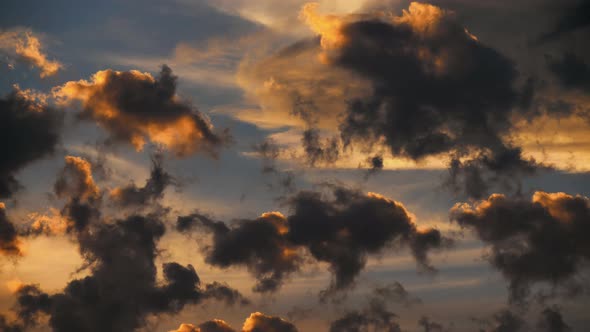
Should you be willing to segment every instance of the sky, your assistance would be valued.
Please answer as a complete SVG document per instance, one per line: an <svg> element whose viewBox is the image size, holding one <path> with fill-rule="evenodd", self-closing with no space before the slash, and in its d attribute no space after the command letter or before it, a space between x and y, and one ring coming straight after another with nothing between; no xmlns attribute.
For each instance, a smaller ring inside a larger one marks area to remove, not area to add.
<svg viewBox="0 0 590 332"><path fill-rule="evenodd" d="M424 3L401 0L281 0L183 0L65 1L4 0L0 20L0 331L179 332L585 332L590 324L590 112L590 2L583 0L433 0Z"/></svg>

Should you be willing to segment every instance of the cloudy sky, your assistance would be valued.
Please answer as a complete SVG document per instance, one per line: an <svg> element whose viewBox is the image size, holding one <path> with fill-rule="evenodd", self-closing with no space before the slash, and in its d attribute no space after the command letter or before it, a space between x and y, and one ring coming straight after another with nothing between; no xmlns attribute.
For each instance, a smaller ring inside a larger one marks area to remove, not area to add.
<svg viewBox="0 0 590 332"><path fill-rule="evenodd" d="M587 331L590 321L590 46L590 2L583 0L433 0L429 3L400 0L282 0L184 0L66 1L4 0L0 24L0 331L117 332L144 331L183 332L468 332Z"/></svg>

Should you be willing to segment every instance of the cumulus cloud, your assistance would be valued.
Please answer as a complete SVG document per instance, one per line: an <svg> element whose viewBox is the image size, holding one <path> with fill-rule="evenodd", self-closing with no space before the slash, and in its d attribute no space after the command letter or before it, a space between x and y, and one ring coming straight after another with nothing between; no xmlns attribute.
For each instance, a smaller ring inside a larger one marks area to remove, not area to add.
<svg viewBox="0 0 590 332"><path fill-rule="evenodd" d="M63 117L61 113L43 104L38 103L28 98L25 92L15 87L13 91L6 96L0 99L0 143L2 152L0 156L0 198L11 197L21 186L14 176L17 172L34 161L51 155L59 142L61 125Z"/></svg>
<svg viewBox="0 0 590 332"><path fill-rule="evenodd" d="M176 95L177 78L165 64L156 78L149 74L133 70L124 72L107 69L96 73L89 80L71 81L53 89L54 96L67 104L81 103L83 108L79 118L94 121L107 131L112 141L130 144L141 151L148 140L171 151L178 157L184 157L197 152L205 152L215 156L219 148L229 142L228 132L219 133L215 132L207 117L188 102Z"/></svg>
<svg viewBox="0 0 590 332"><path fill-rule="evenodd" d="M420 162L430 157L449 158L455 162L453 167L470 170L452 173L451 182L469 181L475 163L483 185L500 179L506 182L514 182L517 177L529 174L539 166L537 162L523 155L520 147L514 146L508 138L514 128L513 119L527 117L534 88L531 82L523 82L513 61L480 41L465 28L454 13L432 5L413 2L399 16L391 12L377 11L365 14L331 15L319 13L317 3L306 4L301 10L300 17L318 37L297 42L258 62L244 61L239 74L249 95L259 103L262 115L272 110L275 116L300 118L293 125L305 128L303 142L311 162L325 156L332 161L343 148L360 145L363 152L370 152L375 148L388 148L391 157ZM315 134L319 129L338 134L341 140L322 148ZM286 122L276 121L283 127ZM456 188L465 189L460 183Z"/></svg>
<svg viewBox="0 0 590 332"><path fill-rule="evenodd" d="M300 269L307 252L315 261L327 263L334 277L327 294L350 287L364 267L369 255L378 254L396 245L409 247L420 269L433 270L426 255L430 250L442 248L450 244L450 240L446 238L435 228L418 229L411 215L402 204L374 193L365 194L345 187L333 186L329 195L311 191L300 191L287 200L292 213L287 216L277 212L265 213L255 220L238 220L232 226L200 214L178 217L177 230L188 233L191 229L212 234L212 245L203 247L207 263L224 268L236 265L246 266L258 281L254 291L276 291L290 274Z"/></svg>
<svg viewBox="0 0 590 332"><path fill-rule="evenodd" d="M279 317L266 315L259 312L254 312L245 320L241 332L298 332L297 328L289 322ZM208 321L201 324L197 327L192 324L182 324L177 330L169 332L238 332L229 326L225 321L218 319L213 319L215 320Z"/></svg>
<svg viewBox="0 0 590 332"><path fill-rule="evenodd" d="M164 313L178 313L186 304L195 304L213 298L234 303L237 292L233 291L228 293L226 289L217 291L220 287L229 288L217 283L204 285L191 265L184 266L174 262L162 264L163 281L157 281L155 259L158 254L157 244L166 230L159 214L134 215L111 222L105 222L94 224L76 234L80 253L89 272L88 276L70 281L61 293L47 294L34 285L23 286L17 292L17 305L15 310L19 318L27 325L37 324L39 314L49 315L49 323L53 330L58 332L79 331L130 331L143 326L148 315Z"/></svg>
<svg viewBox="0 0 590 332"><path fill-rule="evenodd" d="M44 52L41 40L28 29L17 28L13 29L0 31L0 52L6 54L9 58L29 64L40 69L40 77L43 78L54 75L61 69L63 68L63 64L56 60L49 60Z"/></svg>
<svg viewBox="0 0 590 332"><path fill-rule="evenodd" d="M530 201L520 197L513 198L498 194L494 194L487 199L474 204L458 204L453 207L450 213L452 219L462 226L473 230L480 239L491 247L487 258L494 267L500 271L509 282L509 301L518 303L527 299L532 285L541 283L550 284L555 288L568 286L569 282L575 282L576 276L584 270L583 266L590 260L590 248L585 237L590 227L590 200L586 197L557 193L535 192Z"/></svg>

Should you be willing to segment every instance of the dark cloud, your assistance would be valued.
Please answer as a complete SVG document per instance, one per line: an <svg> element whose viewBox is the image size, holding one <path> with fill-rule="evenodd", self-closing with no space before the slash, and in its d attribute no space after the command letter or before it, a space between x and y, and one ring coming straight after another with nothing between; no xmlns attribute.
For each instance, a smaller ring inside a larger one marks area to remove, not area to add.
<svg viewBox="0 0 590 332"><path fill-rule="evenodd" d="M50 155L54 152L60 137L60 130L63 118L62 114L51 108L31 100L26 92L15 88L11 93L0 99L0 143L2 152L0 156L0 198L11 197L21 186L14 176L17 172L34 161Z"/></svg>
<svg viewBox="0 0 590 332"><path fill-rule="evenodd" d="M524 158L522 154L522 149L514 147L505 147L493 153L481 152L475 158L464 160L454 156L449 165L449 176L444 184L457 194L463 193L469 197L477 199L482 199L490 192L493 187L500 187L503 189L519 192L522 185L519 180L522 176L533 175L540 169L551 169L550 166L542 165L538 163L532 158Z"/></svg>
<svg viewBox="0 0 590 332"><path fill-rule="evenodd" d="M276 161L282 153L287 152L281 148L273 139L268 138L260 143L254 145L254 153L262 159L262 173L271 175L274 177L272 182L268 184L271 189L275 186L287 192L295 192L295 172L282 170L277 166Z"/></svg>
<svg viewBox="0 0 590 332"><path fill-rule="evenodd" d="M516 332L521 331L525 327L525 323L522 318L518 315L514 313L509 310L502 310L494 315L493 320L492 327L488 332Z"/></svg>
<svg viewBox="0 0 590 332"><path fill-rule="evenodd" d="M259 279L254 291L272 291L277 289L288 275L299 270L304 261L306 251L316 261L328 263L334 276L328 292L342 290L352 285L366 263L368 256L382 253L385 249L397 246L406 246L411 250L419 267L426 270L434 270L427 258L427 252L433 249L439 249L449 245L450 241L435 229L418 229L407 210L399 203L377 194L368 194L338 186L332 186L329 196L313 191L301 191L291 197L286 201L292 212L288 217L276 212L266 213L254 220L237 220L232 227L199 214L182 217L177 220L177 229L182 232L187 232L192 228L213 234L211 246L204 247L207 263L225 268L234 265L246 266Z"/></svg>
<svg viewBox="0 0 590 332"><path fill-rule="evenodd" d="M206 152L215 156L219 147L229 142L228 132L216 133L205 115L198 111L189 103L176 95L177 78L169 67L164 64L158 77L154 79L150 74L137 71L122 72L110 70L100 71L93 75L91 81L71 81L53 90L56 96L69 103L81 101L83 108L80 118L96 121L102 128L107 130L112 141L131 144L138 150L142 149L148 139L153 143L163 146L179 157L187 156L197 152Z"/></svg>
<svg viewBox="0 0 590 332"><path fill-rule="evenodd" d="M6 213L5 205L0 202L0 253L4 255L13 256L17 256L21 255L20 242L17 231L14 224L10 221Z"/></svg>
<svg viewBox="0 0 590 332"><path fill-rule="evenodd" d="M422 317L418 322L419 326L422 327L424 332L447 332L450 330L445 329L442 324L432 321L427 317Z"/></svg>
<svg viewBox="0 0 590 332"><path fill-rule="evenodd" d="M338 160L340 151L340 141L336 138L326 139L324 143L320 140L319 131L315 129L309 129L304 131L302 139L302 144L307 157L307 161L312 167L319 163L331 164Z"/></svg>
<svg viewBox="0 0 590 332"><path fill-rule="evenodd" d="M547 308L543 310L540 320L537 325L540 331L547 332L564 332L571 331L571 328L565 323L561 314L557 308Z"/></svg>
<svg viewBox="0 0 590 332"><path fill-rule="evenodd" d="M578 89L590 92L590 65L586 63L583 59L572 53L565 53L562 57L557 59L550 57L547 58L547 64L550 71L555 75L562 86L566 88ZM590 8L588 13L590 16Z"/></svg>
<svg viewBox="0 0 590 332"><path fill-rule="evenodd" d="M564 332L571 331L570 327L565 323L558 308L556 307L545 307L540 313L536 322L526 318L525 312L516 312L512 310L506 309L501 310L494 314L491 319L485 319L480 321L480 324L488 327L479 330L483 332L526 332L530 331L547 332Z"/></svg>
<svg viewBox="0 0 590 332"><path fill-rule="evenodd" d="M261 292L278 290L287 275L299 269L302 259L295 246L289 243L284 234L287 229L287 222L283 216L277 213L266 213L257 219L239 221L235 227L230 227L222 222L216 222L205 216L196 214L177 218L177 229L182 232L188 231L193 225L213 234L213 246L205 248L206 258L207 263L225 268L235 265L241 265L246 267L259 279L253 290Z"/></svg>
<svg viewBox="0 0 590 332"><path fill-rule="evenodd" d="M590 26L590 1L584 0L577 0L570 4L564 6L563 13L552 30L542 35L539 39L540 42L547 42L559 39L562 35L573 32L580 29L584 29Z"/></svg>
<svg viewBox="0 0 590 332"><path fill-rule="evenodd" d="M24 331L24 327L18 323L12 322L9 321L4 315L0 315L0 330L6 332L22 332Z"/></svg>
<svg viewBox="0 0 590 332"><path fill-rule="evenodd" d="M188 304L197 304L209 298L214 298L234 303L238 295L234 292L229 292L219 284L203 285L194 269L191 265L185 266L175 263L167 263L162 266L164 282L159 282L156 278L156 267L154 262L158 252L157 243L164 234L165 228L160 215L152 214L144 216L136 215L110 223L104 222L92 225L76 234L80 252L90 273L87 277L70 281L62 292L50 295L44 293L35 286L25 286L18 290L16 311L21 319L28 324L33 323L35 315L43 313L49 316L49 323L53 330L58 332L77 331L131 331L144 325L147 316L165 313L176 313Z"/></svg>
<svg viewBox="0 0 590 332"><path fill-rule="evenodd" d="M373 298L369 300L369 304L362 310L357 310L349 311L341 317L331 322L329 332L357 332L372 331L395 332L401 332L402 330L396 320L398 318L396 314L388 310L386 303L379 298Z"/></svg>
<svg viewBox="0 0 590 332"><path fill-rule="evenodd" d="M381 300L387 303L397 303L406 306L423 303L419 298L413 296L404 288L402 284L397 281L383 286L374 287L373 292L373 297Z"/></svg>
<svg viewBox="0 0 590 332"><path fill-rule="evenodd" d="M29 230L30 234L35 235L43 234L50 235L69 233L73 231L80 232L84 230L92 223L96 223L101 218L102 192L95 182L92 173L92 164L85 159L74 156L65 156L65 165L58 173L54 186L54 192L57 198L65 200L65 203L59 214L51 217L43 215L39 215L34 221Z"/></svg>
<svg viewBox="0 0 590 332"><path fill-rule="evenodd" d="M168 173L164 169L162 165L162 155L156 155L152 157L152 167L149 179L148 179L143 187L138 187L133 183L123 187L116 188L110 192L110 198L117 206L124 207L142 207L161 199L166 188L171 185L176 185L175 179Z"/></svg>
<svg viewBox="0 0 590 332"><path fill-rule="evenodd" d="M554 193L536 192L530 201L520 197L512 198L497 194L472 206L465 204L457 204L451 211L451 219L463 226L474 230L477 236L485 243L490 245L490 252L487 258L493 266L499 270L509 282L509 301L518 303L527 300L531 285L539 283L548 283L554 288L567 286L569 282L575 282L576 278L590 258L590 247L585 237L590 230L590 201L585 197L568 195L564 193Z"/></svg>

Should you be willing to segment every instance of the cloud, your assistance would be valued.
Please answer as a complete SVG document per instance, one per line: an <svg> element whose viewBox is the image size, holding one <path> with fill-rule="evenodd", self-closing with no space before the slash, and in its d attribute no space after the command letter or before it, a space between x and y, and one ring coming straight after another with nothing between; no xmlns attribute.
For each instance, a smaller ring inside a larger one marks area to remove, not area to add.
<svg viewBox="0 0 590 332"><path fill-rule="evenodd" d="M168 186L176 184L174 178L163 169L162 162L162 156L158 155L152 156L152 167L149 178L143 187L138 187L133 183L123 187L118 187L112 190L109 195L111 200L118 206L123 207L141 207L162 198L164 191Z"/></svg>
<svg viewBox="0 0 590 332"><path fill-rule="evenodd" d="M80 101L84 110L80 114L81 119L92 120L107 131L111 140L133 145L138 151L143 149L146 140L170 150L178 157L185 157L197 152L205 152L215 157L219 148L228 143L229 137L227 132L219 133L215 132L205 115L198 111L188 102L181 99L176 94L177 77L172 74L172 70L164 64L158 77L154 78L148 73L143 73L134 70L123 72L108 69L95 73L90 80L71 81L53 89L54 96L68 105Z"/></svg>
<svg viewBox="0 0 590 332"><path fill-rule="evenodd" d="M49 60L43 50L43 47L39 38L32 33L29 29L16 28L14 29L0 31L0 52L7 54L9 58L24 62L40 68L40 77L43 78L54 75L63 68L63 64L56 60Z"/></svg>
<svg viewBox="0 0 590 332"><path fill-rule="evenodd" d="M558 20L554 27L549 31L542 35L539 39L540 42L546 42L555 41L565 34L573 32L577 30L584 29L590 26L590 2L583 0L578 0L573 2L571 5L565 6L562 15Z"/></svg>
<svg viewBox="0 0 590 332"><path fill-rule="evenodd" d="M546 307L541 312L535 324L529 320L525 319L524 315L518 313L507 309L501 310L494 314L491 320L483 320L481 323L490 327L480 331L493 332L523 332L528 331L551 332L564 332L571 331L570 327L565 323L558 307Z"/></svg>
<svg viewBox="0 0 590 332"><path fill-rule="evenodd" d="M83 231L90 224L98 221L101 215L102 193L94 181L92 174L92 164L88 161L80 157L72 156L65 156L65 165L59 172L54 185L54 193L58 198L67 200L60 213L61 216L45 217L38 217L33 224L31 228L33 233L60 234L64 229L66 233L73 231Z"/></svg>
<svg viewBox="0 0 590 332"><path fill-rule="evenodd" d="M172 262L163 264L162 269L163 281L156 280L155 260L159 251L157 247L160 238L164 235L165 227L160 215L132 215L124 219L94 224L76 234L80 253L85 261L84 267L90 271L88 276L70 281L61 293L47 294L34 285L22 286L17 293L17 305L15 310L21 320L27 325L36 325L39 314L49 315L49 323L53 330L58 332L81 331L131 331L143 326L148 315L164 313L178 313L186 304L196 304L212 298L235 304L236 292L227 292L227 286L216 283L203 285L192 265L185 266Z"/></svg>
<svg viewBox="0 0 590 332"><path fill-rule="evenodd" d="M0 99L0 145L2 152L0 156L0 198L11 197L21 186L14 176L17 172L34 161L51 155L58 144L63 117L61 113L47 106L30 100L25 93L15 86L13 91L6 96Z"/></svg>
<svg viewBox="0 0 590 332"><path fill-rule="evenodd" d="M331 322L329 330L331 332L350 332L373 331L396 332L401 332L402 330L397 321L398 317L397 315L389 310L385 299L379 293L375 293L374 297L370 298L367 305L361 310L355 310L349 311L339 318Z"/></svg>
<svg viewBox="0 0 590 332"><path fill-rule="evenodd" d="M474 168L471 162L476 163L483 185L499 182L516 182L520 176L529 175L540 166L536 161L525 156L508 138L514 129L514 119L530 117L529 105L535 90L531 81L523 82L513 61L480 41L464 27L454 13L432 5L414 2L399 16L386 11L340 15L318 13L318 3L304 5L299 16L318 37L298 41L258 61L244 60L237 75L248 95L260 105L260 118L264 118L263 126L268 126L268 118L299 118L299 122L293 120L288 124L305 129L304 143L317 142L317 129L340 136L341 143L328 145L335 151L357 146L366 154L385 147L391 157L420 163L432 157L456 160L454 167L462 169L451 177L453 184L469 180L462 168ZM312 162L324 151L315 144L307 144L307 151ZM236 115L240 119L256 123L261 122L249 115ZM278 127L288 125L284 120L276 122ZM341 154L327 154L336 158ZM465 189L461 183L456 188Z"/></svg>
<svg viewBox="0 0 590 332"><path fill-rule="evenodd" d="M313 191L300 191L286 201L292 212L287 217L277 212L268 212L253 220L238 220L231 226L199 214L195 214L177 218L177 229L183 233L193 230L212 234L212 244L203 249L209 264L225 268L236 265L247 267L257 279L255 291L275 291L282 285L284 279L301 268L307 252L315 261L327 263L334 277L326 295L350 287L364 267L368 256L378 254L396 245L409 247L420 269L433 270L426 255L430 250L445 248L451 241L434 228L418 229L412 217L402 204L374 193L366 194L340 186L331 186L329 195Z"/></svg>
<svg viewBox="0 0 590 332"><path fill-rule="evenodd" d="M20 248L21 244L18 235L17 231L14 225L9 219L6 213L6 208L4 203L0 202L0 253L4 255L11 256L18 256L23 255Z"/></svg>
<svg viewBox="0 0 590 332"><path fill-rule="evenodd" d="M556 59L549 57L547 60L548 69L555 75L562 86L566 88L578 89L590 92L590 65L588 64L581 58L572 53L565 53L560 59Z"/></svg>
<svg viewBox="0 0 590 332"><path fill-rule="evenodd" d="M279 317L266 315L259 312L254 312L245 320L241 332L298 332L297 328L292 324L285 320ZM169 332L238 332L231 327L224 321L219 319L215 319L202 323L197 327L192 324L182 324L177 330Z"/></svg>
<svg viewBox="0 0 590 332"><path fill-rule="evenodd" d="M244 323L242 330L244 332L298 332L297 328L292 324L278 317L268 316L258 312L251 314Z"/></svg>
<svg viewBox="0 0 590 332"><path fill-rule="evenodd" d="M530 201L520 197L511 198L496 193L487 199L474 204L456 204L450 211L451 219L466 228L473 229L478 237L491 247L487 258L492 265L502 273L509 282L509 298L511 302L520 303L527 299L532 285L546 282L555 288L568 286L568 282L574 282L577 275L583 271L583 266L590 258L590 249L585 235L589 230L590 210L590 200L582 196L573 196L563 193L535 192Z"/></svg>

